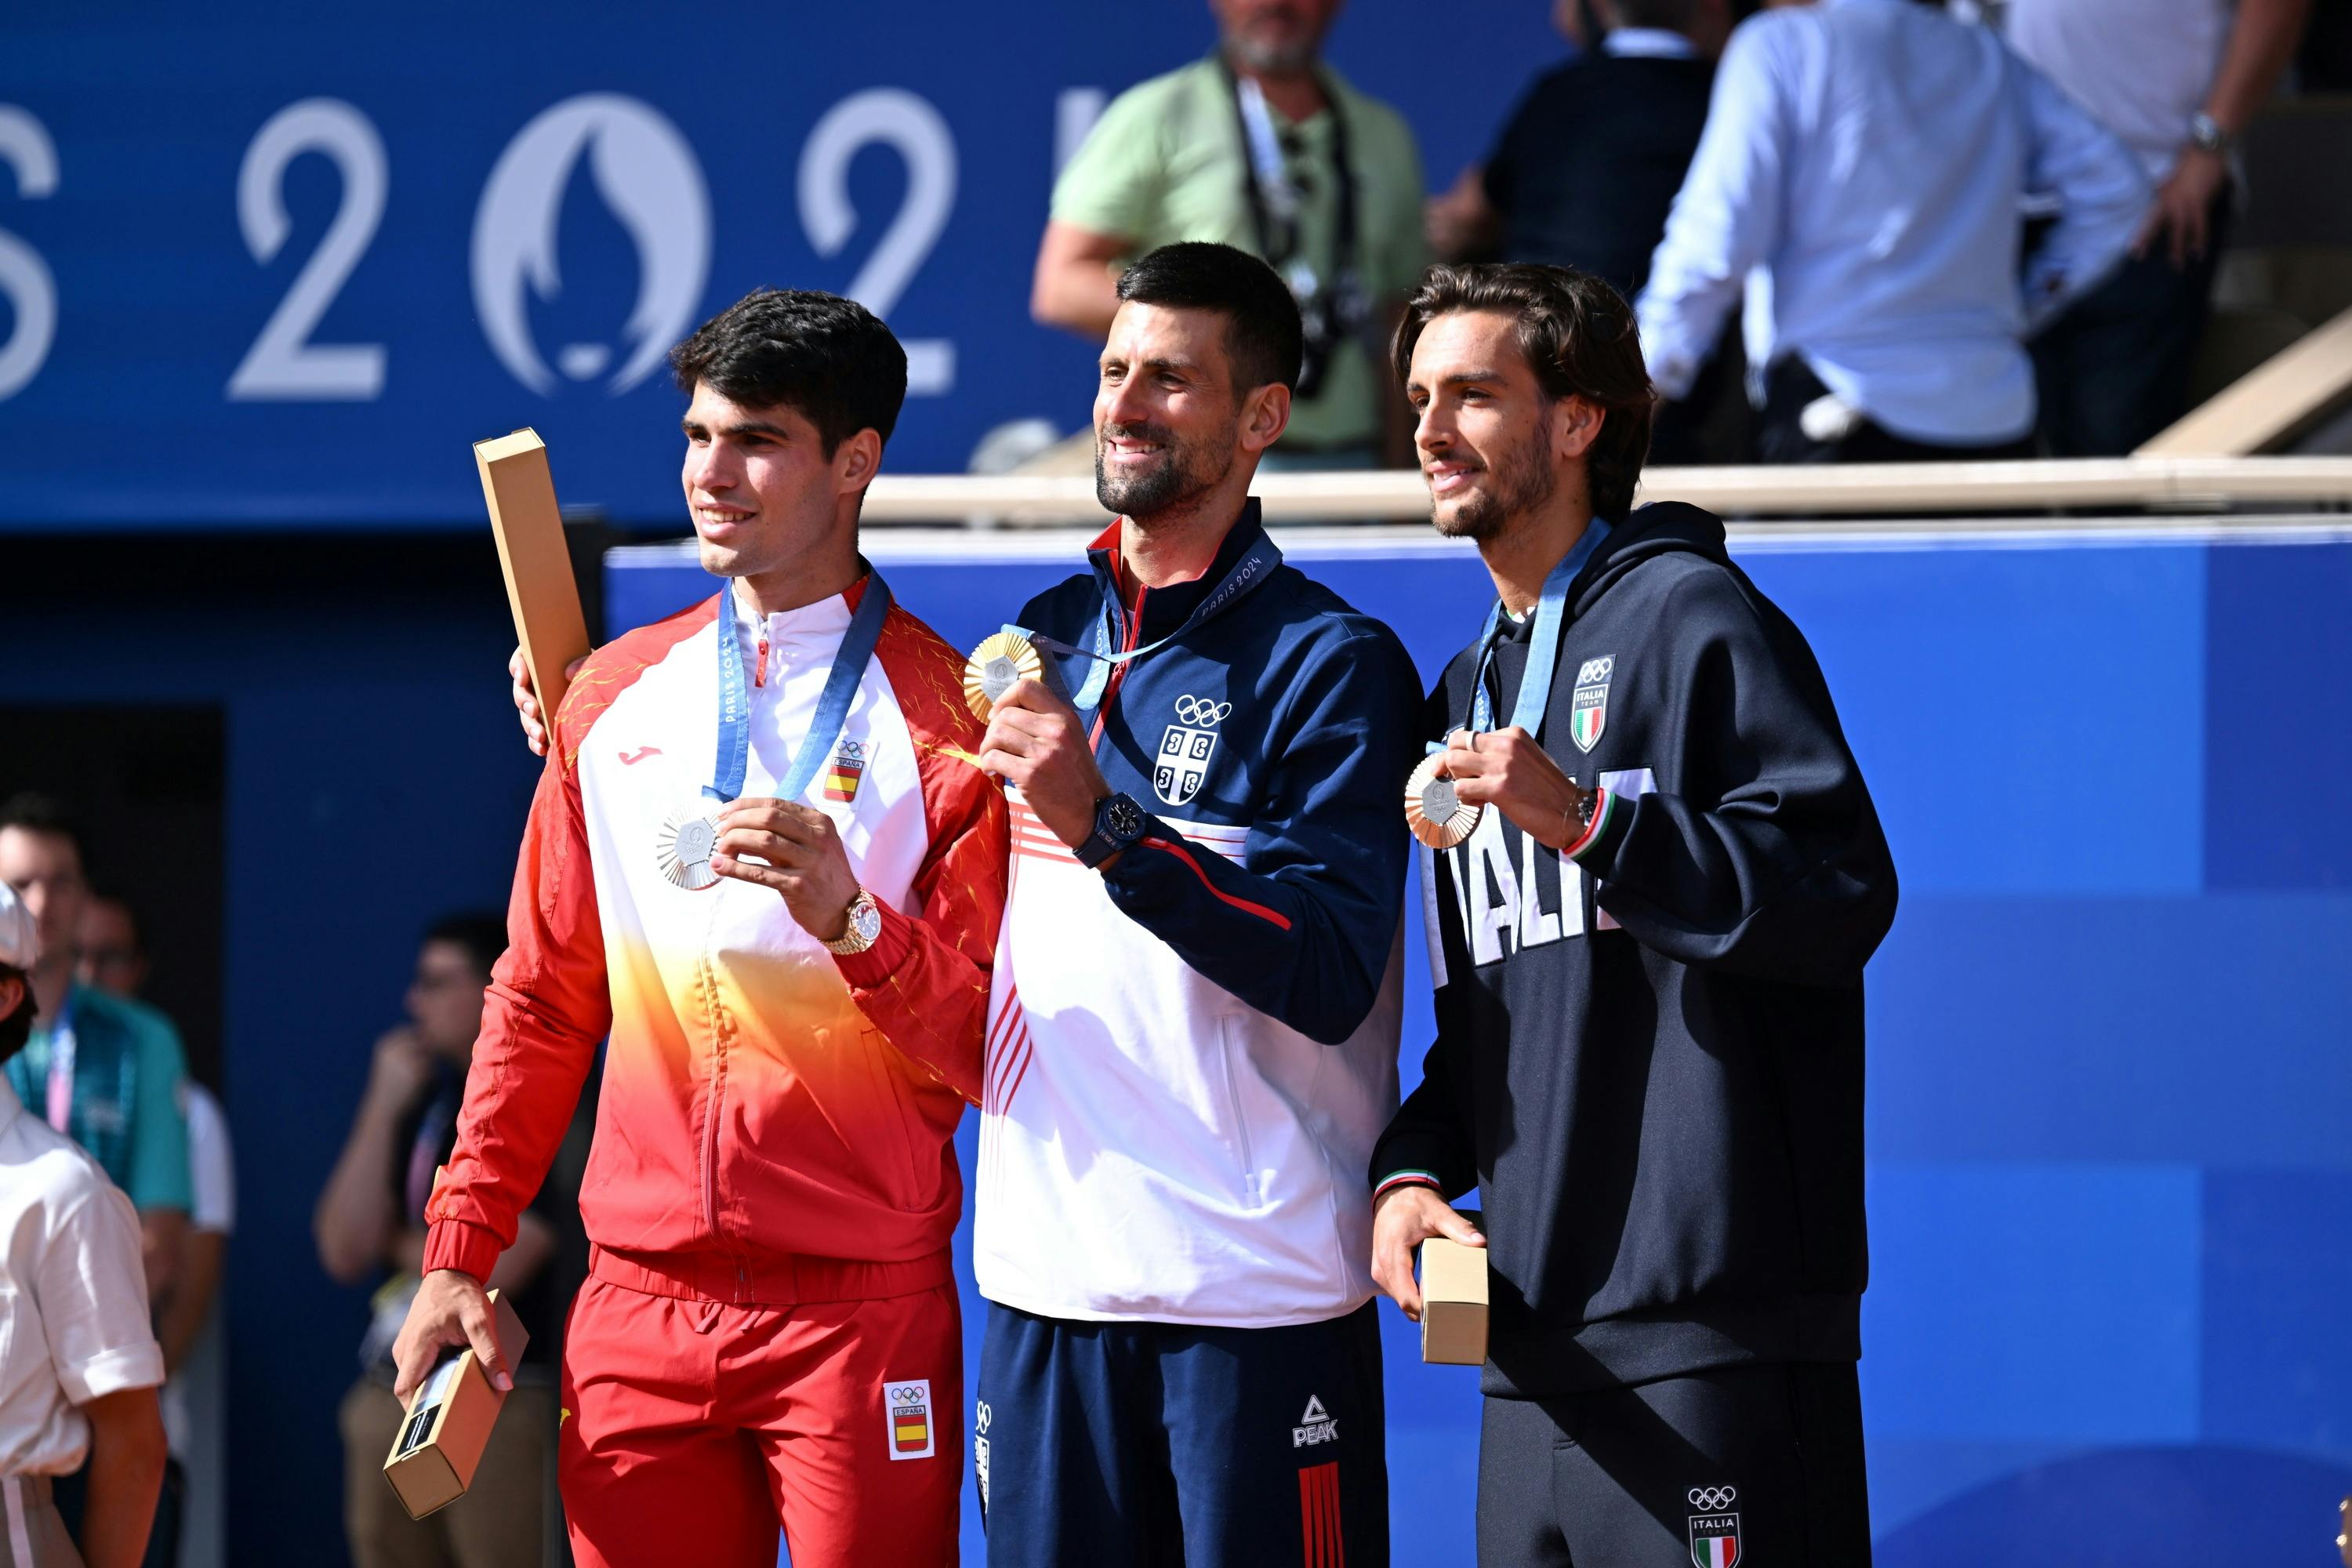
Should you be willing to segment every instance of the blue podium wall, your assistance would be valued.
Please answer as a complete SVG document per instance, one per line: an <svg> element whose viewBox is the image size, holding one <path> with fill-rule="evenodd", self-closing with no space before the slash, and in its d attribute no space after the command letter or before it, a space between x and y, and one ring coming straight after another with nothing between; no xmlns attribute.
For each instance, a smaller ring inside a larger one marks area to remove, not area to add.
<svg viewBox="0 0 2352 1568"><path fill-rule="evenodd" d="M1900 918L1871 969L1867 1130L1873 1269L1862 1367L1878 1560L1888 1567L2323 1561L2352 1475L2352 545L2342 534L2117 535L1832 539L1791 534L1741 544L1738 558L1810 636L1881 808L1905 886ZM1478 1397L1466 1372L1421 1366L1409 1326L1389 1312L1390 1458L1400 1563L1468 1563ZM1402 633L1426 678L1473 632L1489 589L1473 553L1434 541L1292 545L1289 558ZM989 542L990 558L938 555L878 536L877 556L901 601L965 647L1068 569L1066 547ZM606 580L615 626L663 615L709 590L685 553L618 552ZM1412 903L1404 1081L1413 1083L1431 1026L1417 912Z"/></svg>
<svg viewBox="0 0 2352 1568"><path fill-rule="evenodd" d="M1874 1263L1863 1365L1881 1561L1891 1565L2325 1563L2335 1499L2352 1485L2352 838L2342 781L2352 776L2352 529L2331 533L1830 542L1795 531L1740 544L1739 555L1813 638L1878 798L1906 879L1902 914L1871 973L1870 1193ZM308 1221L366 1076L369 1043L395 1019L417 931L442 909L502 900L535 769L516 741L501 667L511 640L491 550L481 542L312 544L297 556L246 543L11 547L0 571L0 703L218 705L226 732L226 1099L243 1174L227 1298L233 1413L229 1531L240 1564L341 1562L335 1401L353 1375L366 1300L319 1272ZM1466 1373L1422 1367L1392 1312L1389 1373L1400 1564L1466 1563L1477 1400ZM1402 630L1429 671L1475 624L1486 590L1469 553L1433 542L1293 543L1292 557ZM953 638L972 640L1060 570L1068 546L967 536L950 560L877 530L873 545L905 600ZM706 590L675 562L628 555L608 574L617 622L661 614ZM1408 1023L1404 1071L1416 1077L1427 1020Z"/></svg>

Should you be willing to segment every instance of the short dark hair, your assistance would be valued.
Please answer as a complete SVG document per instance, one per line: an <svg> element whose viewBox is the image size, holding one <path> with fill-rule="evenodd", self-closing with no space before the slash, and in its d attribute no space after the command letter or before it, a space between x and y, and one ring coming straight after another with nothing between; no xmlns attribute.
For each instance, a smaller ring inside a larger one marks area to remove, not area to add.
<svg viewBox="0 0 2352 1568"><path fill-rule="evenodd" d="M46 795L29 791L17 794L0 805L0 830L14 828L31 833L65 838L72 846L86 879L89 873L87 841L77 821L57 799Z"/></svg>
<svg viewBox="0 0 2352 1568"><path fill-rule="evenodd" d="M1400 383L1409 380L1413 350L1426 324L1441 315L1490 310L1515 318L1519 346L1549 399L1580 395L1603 410L1602 426L1585 454L1589 498L1595 514L1615 520L1628 512L1650 445L1654 394L1643 359L1634 313L1623 296L1603 279L1573 268L1538 263L1437 265L1426 270L1407 305L1393 342L1392 360Z"/></svg>
<svg viewBox="0 0 2352 1568"><path fill-rule="evenodd" d="M1695 28L1697 10L1696 0L1615 0L1616 26L1621 28L1654 28L1687 34Z"/></svg>
<svg viewBox="0 0 2352 1568"><path fill-rule="evenodd" d="M445 915L432 922L422 936L423 942L449 942L464 948L486 983L495 964L508 946L506 922L502 916L485 910L466 910Z"/></svg>
<svg viewBox="0 0 2352 1568"><path fill-rule="evenodd" d="M757 289L708 321L670 353L669 361L679 388L690 395L700 382L732 401L750 406L789 406L816 426L828 459L846 437L870 426L887 445L904 401L907 384L906 352L887 327L859 302L826 292L771 289Z"/></svg>
<svg viewBox="0 0 2352 1568"><path fill-rule="evenodd" d="M5 1016L0 1016L0 1064L17 1056L27 1044L37 1011L28 977L25 972L11 965L0 964L0 979L14 978L23 983L23 993L16 1008Z"/></svg>
<svg viewBox="0 0 2352 1568"><path fill-rule="evenodd" d="M1116 288L1119 300L1174 309L1213 310L1226 317L1225 346L1237 395L1274 383L1295 389L1300 375L1304 349L1303 326L1297 300L1277 273L1259 258L1228 245L1187 241L1159 247L1125 269Z"/></svg>

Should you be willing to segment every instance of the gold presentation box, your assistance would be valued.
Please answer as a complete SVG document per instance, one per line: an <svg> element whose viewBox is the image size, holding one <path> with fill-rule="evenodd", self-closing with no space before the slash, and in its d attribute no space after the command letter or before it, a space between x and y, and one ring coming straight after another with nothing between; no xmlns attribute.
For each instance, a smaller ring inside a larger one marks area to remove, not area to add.
<svg viewBox="0 0 2352 1568"><path fill-rule="evenodd" d="M1488 1265L1485 1248L1467 1247L1443 1237L1432 1237L1420 1247L1420 1288L1423 1299L1422 1360L1431 1363L1481 1365L1486 1362L1488 1332Z"/></svg>
<svg viewBox="0 0 2352 1568"><path fill-rule="evenodd" d="M451 1350L412 1397L383 1467L385 1476L413 1518L421 1519L466 1494L506 1395L492 1385L473 1349ZM499 1351L511 1377L528 1342L528 1334L502 1290L489 1291ZM539 1507L539 1499L511 1500L510 1506Z"/></svg>
<svg viewBox="0 0 2352 1568"><path fill-rule="evenodd" d="M474 453L499 552L516 632L542 712L551 722L567 689L566 665L590 651L590 642L543 442L528 427L503 437L475 443Z"/></svg>

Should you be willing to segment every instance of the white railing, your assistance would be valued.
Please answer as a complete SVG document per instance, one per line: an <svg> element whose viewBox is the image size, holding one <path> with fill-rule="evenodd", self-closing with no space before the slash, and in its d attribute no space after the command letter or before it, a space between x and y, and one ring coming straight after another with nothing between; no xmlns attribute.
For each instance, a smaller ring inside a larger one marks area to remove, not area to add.
<svg viewBox="0 0 2352 1568"><path fill-rule="evenodd" d="M1730 518L1942 516L2092 509L2206 513L2287 508L2326 511L2352 508L2352 457L2137 458L2000 462L1657 468L1645 473L1638 500L1685 500ZM863 517L869 522L1087 525L1104 521L1090 478L1076 476L886 476L868 493ZM1421 521L1429 514L1422 477L1410 469L1339 473L1260 474L1253 487L1270 522Z"/></svg>

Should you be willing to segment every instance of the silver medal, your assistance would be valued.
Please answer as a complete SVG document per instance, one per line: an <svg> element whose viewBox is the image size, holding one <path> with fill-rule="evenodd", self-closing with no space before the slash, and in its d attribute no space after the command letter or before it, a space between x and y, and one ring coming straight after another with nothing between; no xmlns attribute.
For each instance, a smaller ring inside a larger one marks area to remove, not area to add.
<svg viewBox="0 0 2352 1568"><path fill-rule="evenodd" d="M717 822L700 802L671 811L656 834L656 857L662 875L674 885L690 891L705 890L716 885L720 879L710 864L718 838Z"/></svg>

